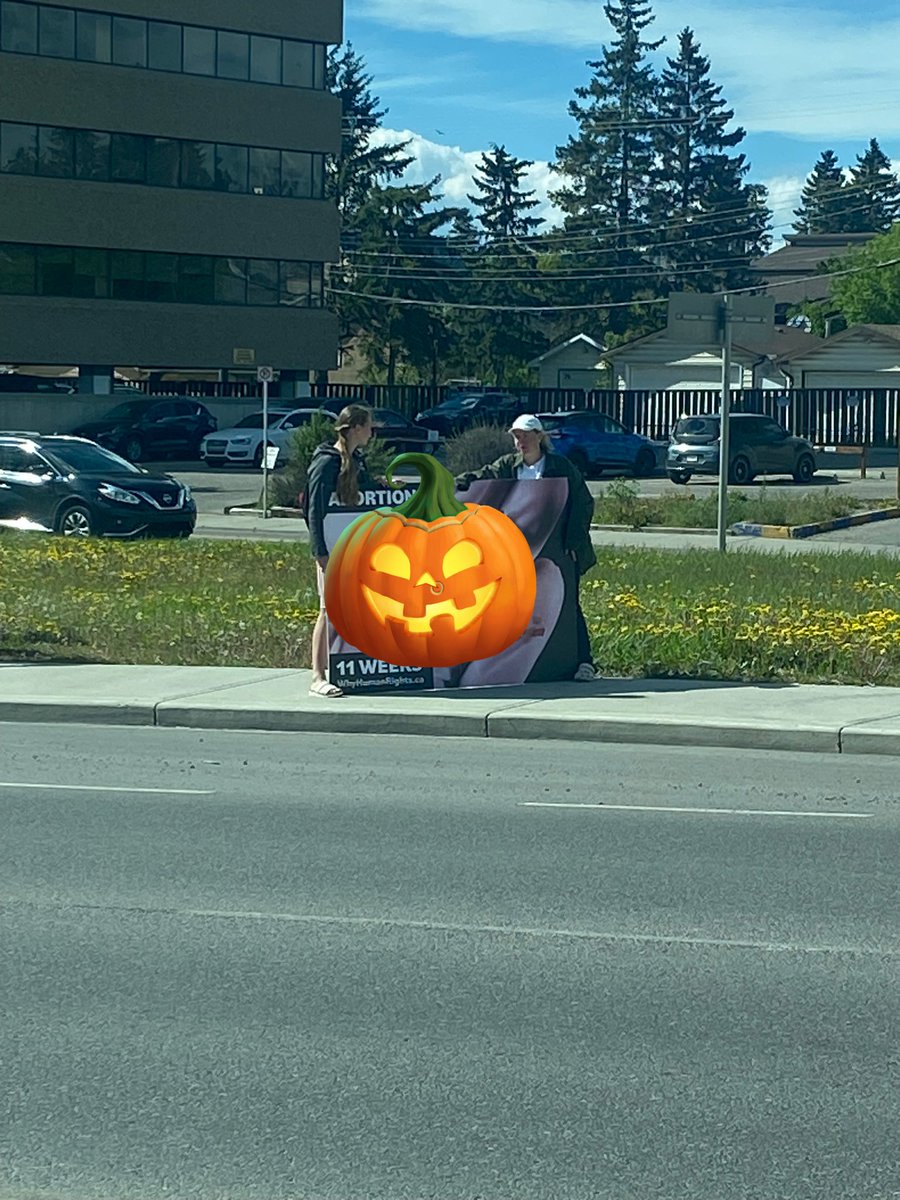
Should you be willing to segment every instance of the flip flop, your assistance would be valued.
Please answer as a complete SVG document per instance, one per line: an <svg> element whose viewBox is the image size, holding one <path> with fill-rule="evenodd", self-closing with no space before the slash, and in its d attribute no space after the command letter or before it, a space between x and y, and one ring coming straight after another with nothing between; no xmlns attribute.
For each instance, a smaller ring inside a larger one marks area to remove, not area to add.
<svg viewBox="0 0 900 1200"><path fill-rule="evenodd" d="M343 691L337 686L325 680L321 680L311 685L309 690L311 695L316 695L328 698L335 698L344 696Z"/></svg>

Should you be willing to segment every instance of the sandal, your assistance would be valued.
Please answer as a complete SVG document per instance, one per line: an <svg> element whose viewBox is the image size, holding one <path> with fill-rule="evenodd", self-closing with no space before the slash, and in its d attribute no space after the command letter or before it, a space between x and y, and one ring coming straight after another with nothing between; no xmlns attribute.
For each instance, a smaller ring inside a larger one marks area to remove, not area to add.
<svg viewBox="0 0 900 1200"><path fill-rule="evenodd" d="M309 689L310 695L315 695L328 698L335 698L344 696L342 689L326 680L323 679L312 684Z"/></svg>

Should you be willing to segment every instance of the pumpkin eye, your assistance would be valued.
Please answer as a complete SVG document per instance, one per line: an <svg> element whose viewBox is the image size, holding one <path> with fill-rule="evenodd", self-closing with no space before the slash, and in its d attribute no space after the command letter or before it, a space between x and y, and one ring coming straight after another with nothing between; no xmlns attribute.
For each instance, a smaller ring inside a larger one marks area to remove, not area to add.
<svg viewBox="0 0 900 1200"><path fill-rule="evenodd" d="M445 577L451 577L467 569L480 565L484 561L480 546L472 540L463 540L454 545L446 554L443 563L443 570Z"/></svg>
<svg viewBox="0 0 900 1200"><path fill-rule="evenodd" d="M396 577L411 580L411 562L403 550L395 544L383 544L376 549L372 557L371 565L374 570Z"/></svg>

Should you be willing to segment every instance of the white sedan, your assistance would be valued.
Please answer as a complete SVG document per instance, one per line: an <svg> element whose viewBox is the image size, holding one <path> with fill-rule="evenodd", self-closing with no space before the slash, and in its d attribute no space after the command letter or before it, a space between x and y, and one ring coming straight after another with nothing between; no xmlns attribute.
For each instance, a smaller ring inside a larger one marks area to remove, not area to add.
<svg viewBox="0 0 900 1200"><path fill-rule="evenodd" d="M233 427L211 433L202 440L199 457L212 466L222 466L228 464L248 466L259 468L262 464L264 450L263 441L263 412L259 411L245 417ZM324 413L322 409L312 407L289 409L282 407L271 407L268 413L268 445L282 450L293 431L305 424L317 413L333 418L332 414Z"/></svg>

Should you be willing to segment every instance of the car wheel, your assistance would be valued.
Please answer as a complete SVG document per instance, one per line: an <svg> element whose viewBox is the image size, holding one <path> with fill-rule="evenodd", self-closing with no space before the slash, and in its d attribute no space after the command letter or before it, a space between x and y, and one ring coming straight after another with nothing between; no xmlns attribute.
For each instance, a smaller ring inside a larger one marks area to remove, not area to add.
<svg viewBox="0 0 900 1200"><path fill-rule="evenodd" d="M65 537L90 537L93 533L93 519L90 510L82 505L73 505L64 510L58 520L57 527L59 533Z"/></svg>
<svg viewBox="0 0 900 1200"><path fill-rule="evenodd" d="M811 482L816 470L815 461L807 454L803 454L797 462L793 475L794 482L798 484L807 484Z"/></svg>
<svg viewBox="0 0 900 1200"><path fill-rule="evenodd" d="M636 458L633 471L635 477L645 477L655 475L656 467L656 456L652 451L645 447L640 450Z"/></svg>
<svg viewBox="0 0 900 1200"><path fill-rule="evenodd" d="M670 471L667 473L670 481L679 485L687 485L692 477L690 472L684 471Z"/></svg>
<svg viewBox="0 0 900 1200"><path fill-rule="evenodd" d="M583 452L575 450L570 454L570 461L587 479L589 471L589 464L586 456Z"/></svg>
<svg viewBox="0 0 900 1200"><path fill-rule="evenodd" d="M732 460L729 476L729 482L736 485L746 485L752 482L753 474L750 462L745 456L741 455Z"/></svg>
<svg viewBox="0 0 900 1200"><path fill-rule="evenodd" d="M123 456L129 461L135 463L140 462L143 454L143 445L140 439L134 435L126 439L122 445L121 452Z"/></svg>

